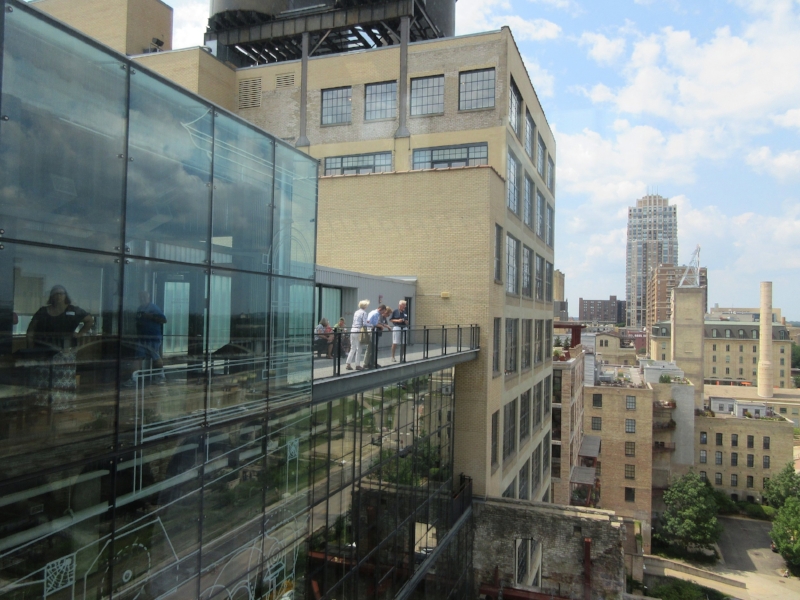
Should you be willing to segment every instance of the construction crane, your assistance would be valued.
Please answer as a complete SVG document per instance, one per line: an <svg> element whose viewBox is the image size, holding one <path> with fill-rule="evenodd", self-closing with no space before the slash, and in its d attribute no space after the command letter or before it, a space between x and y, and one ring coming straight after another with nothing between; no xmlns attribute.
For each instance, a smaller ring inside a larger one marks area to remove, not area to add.
<svg viewBox="0 0 800 600"><path fill-rule="evenodd" d="M695 288L700 287L700 263L699 259L700 253L700 245L697 245L684 273L677 287L691 287Z"/></svg>

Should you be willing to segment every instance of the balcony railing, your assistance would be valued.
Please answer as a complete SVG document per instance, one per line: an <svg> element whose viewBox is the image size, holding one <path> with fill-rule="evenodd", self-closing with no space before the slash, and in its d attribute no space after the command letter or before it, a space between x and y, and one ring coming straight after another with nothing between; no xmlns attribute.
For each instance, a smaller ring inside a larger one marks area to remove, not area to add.
<svg viewBox="0 0 800 600"><path fill-rule="evenodd" d="M674 442L653 442L653 452L656 453L671 452L675 450L676 446Z"/></svg>
<svg viewBox="0 0 800 600"><path fill-rule="evenodd" d="M672 418L668 421L653 421L653 431L661 431L674 430L676 427L676 423Z"/></svg>
<svg viewBox="0 0 800 600"><path fill-rule="evenodd" d="M339 330L313 333L314 369L314 379L340 376L351 371L372 369L427 360L438 357L480 349L480 328L477 324L463 325L452 325L396 330L374 330L361 332L351 332L349 327ZM352 351L357 346L357 351Z"/></svg>
<svg viewBox="0 0 800 600"><path fill-rule="evenodd" d="M664 401L654 400L653 405L654 409L676 409L676 402L672 401Z"/></svg>

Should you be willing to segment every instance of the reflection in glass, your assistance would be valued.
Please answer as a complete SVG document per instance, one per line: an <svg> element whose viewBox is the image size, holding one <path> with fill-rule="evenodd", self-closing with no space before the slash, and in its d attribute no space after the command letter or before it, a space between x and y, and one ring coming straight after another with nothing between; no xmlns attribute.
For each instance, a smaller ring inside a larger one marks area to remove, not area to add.
<svg viewBox="0 0 800 600"><path fill-rule="evenodd" d="M308 334L313 328L313 301L314 285L312 281L307 282L277 277L272 277L271 298L272 323L271 334L270 403L275 404L302 401L311 396L312 337Z"/></svg>
<svg viewBox="0 0 800 600"><path fill-rule="evenodd" d="M2 104L4 119L0 125L0 225L7 238L110 251L120 244L124 161L118 156L124 153L126 72L120 59L77 40L59 29L23 11L5 13Z"/></svg>
<svg viewBox="0 0 800 600"><path fill-rule="evenodd" d="M274 141L260 132L227 116L221 115L215 118L214 145L214 172L212 258L213 263L243 270L267 272L269 268L272 231L274 151Z"/></svg>
<svg viewBox="0 0 800 600"><path fill-rule="evenodd" d="M213 120L211 108L187 93L172 88L139 70L130 80L130 112L125 243L133 254L188 263L202 263L208 260L210 221L211 166L213 145Z"/></svg>
<svg viewBox="0 0 800 600"><path fill-rule="evenodd" d="M208 278L204 268L131 258L125 266L125 283L123 296L121 385L120 390L120 430L126 445L144 443L200 427L205 419L206 401L207 286Z"/></svg>
<svg viewBox="0 0 800 600"><path fill-rule="evenodd" d="M308 279L314 279L315 246L316 236L317 162L281 144L276 144L275 212L272 273Z"/></svg>
<svg viewBox="0 0 800 600"><path fill-rule="evenodd" d="M112 258L62 250L56 255L49 249L6 243L0 254L0 406L0 470L6 477L29 473L33 464L40 468L61 464L105 450L113 441L116 399L117 349L118 345L117 314L119 267Z"/></svg>
<svg viewBox="0 0 800 600"><path fill-rule="evenodd" d="M0 596L15 600L43 598L95 600L108 597L111 581L109 574L111 542L111 468L106 461L46 475L40 474L27 479L25 483L0 487Z"/></svg>

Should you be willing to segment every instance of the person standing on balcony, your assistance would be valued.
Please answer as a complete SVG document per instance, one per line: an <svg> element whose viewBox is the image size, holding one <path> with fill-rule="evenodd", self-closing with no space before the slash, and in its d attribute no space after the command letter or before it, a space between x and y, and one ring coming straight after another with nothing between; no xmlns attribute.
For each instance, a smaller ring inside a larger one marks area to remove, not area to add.
<svg viewBox="0 0 800 600"><path fill-rule="evenodd" d="M395 353L397 346L406 344L404 338L407 334L406 331L409 325L407 309L407 302L404 300L399 300L398 309L394 310L391 317L393 336L391 350L391 358L392 362L396 362Z"/></svg>
<svg viewBox="0 0 800 600"><path fill-rule="evenodd" d="M355 369L359 371L363 369L358 358L361 347L361 336L363 332L369 335L368 330L367 318L368 316L366 310L370 304L370 300L363 300L359 302L359 309L354 313L351 331L351 348L346 360L346 370L353 370L353 364L356 364Z"/></svg>
<svg viewBox="0 0 800 600"><path fill-rule="evenodd" d="M377 348L381 333L384 329L388 330L387 317L391 315L392 311L383 304L380 304L378 308L370 312L367 319L370 331L370 343L366 353L364 364L365 369L371 368L373 365L377 368L382 367L377 362Z"/></svg>

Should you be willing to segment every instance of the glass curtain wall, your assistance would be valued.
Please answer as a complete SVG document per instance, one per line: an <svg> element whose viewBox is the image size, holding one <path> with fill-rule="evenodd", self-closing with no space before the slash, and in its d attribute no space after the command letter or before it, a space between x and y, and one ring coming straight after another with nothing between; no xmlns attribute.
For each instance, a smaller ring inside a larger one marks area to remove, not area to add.
<svg viewBox="0 0 800 600"><path fill-rule="evenodd" d="M2 49L0 119L0 595L12 598L136 598L164 596L230 598L248 589L249 597L303 597L311 498L311 332L313 317L317 163L235 117L174 86L18 1L7 0L0 15Z"/></svg>

